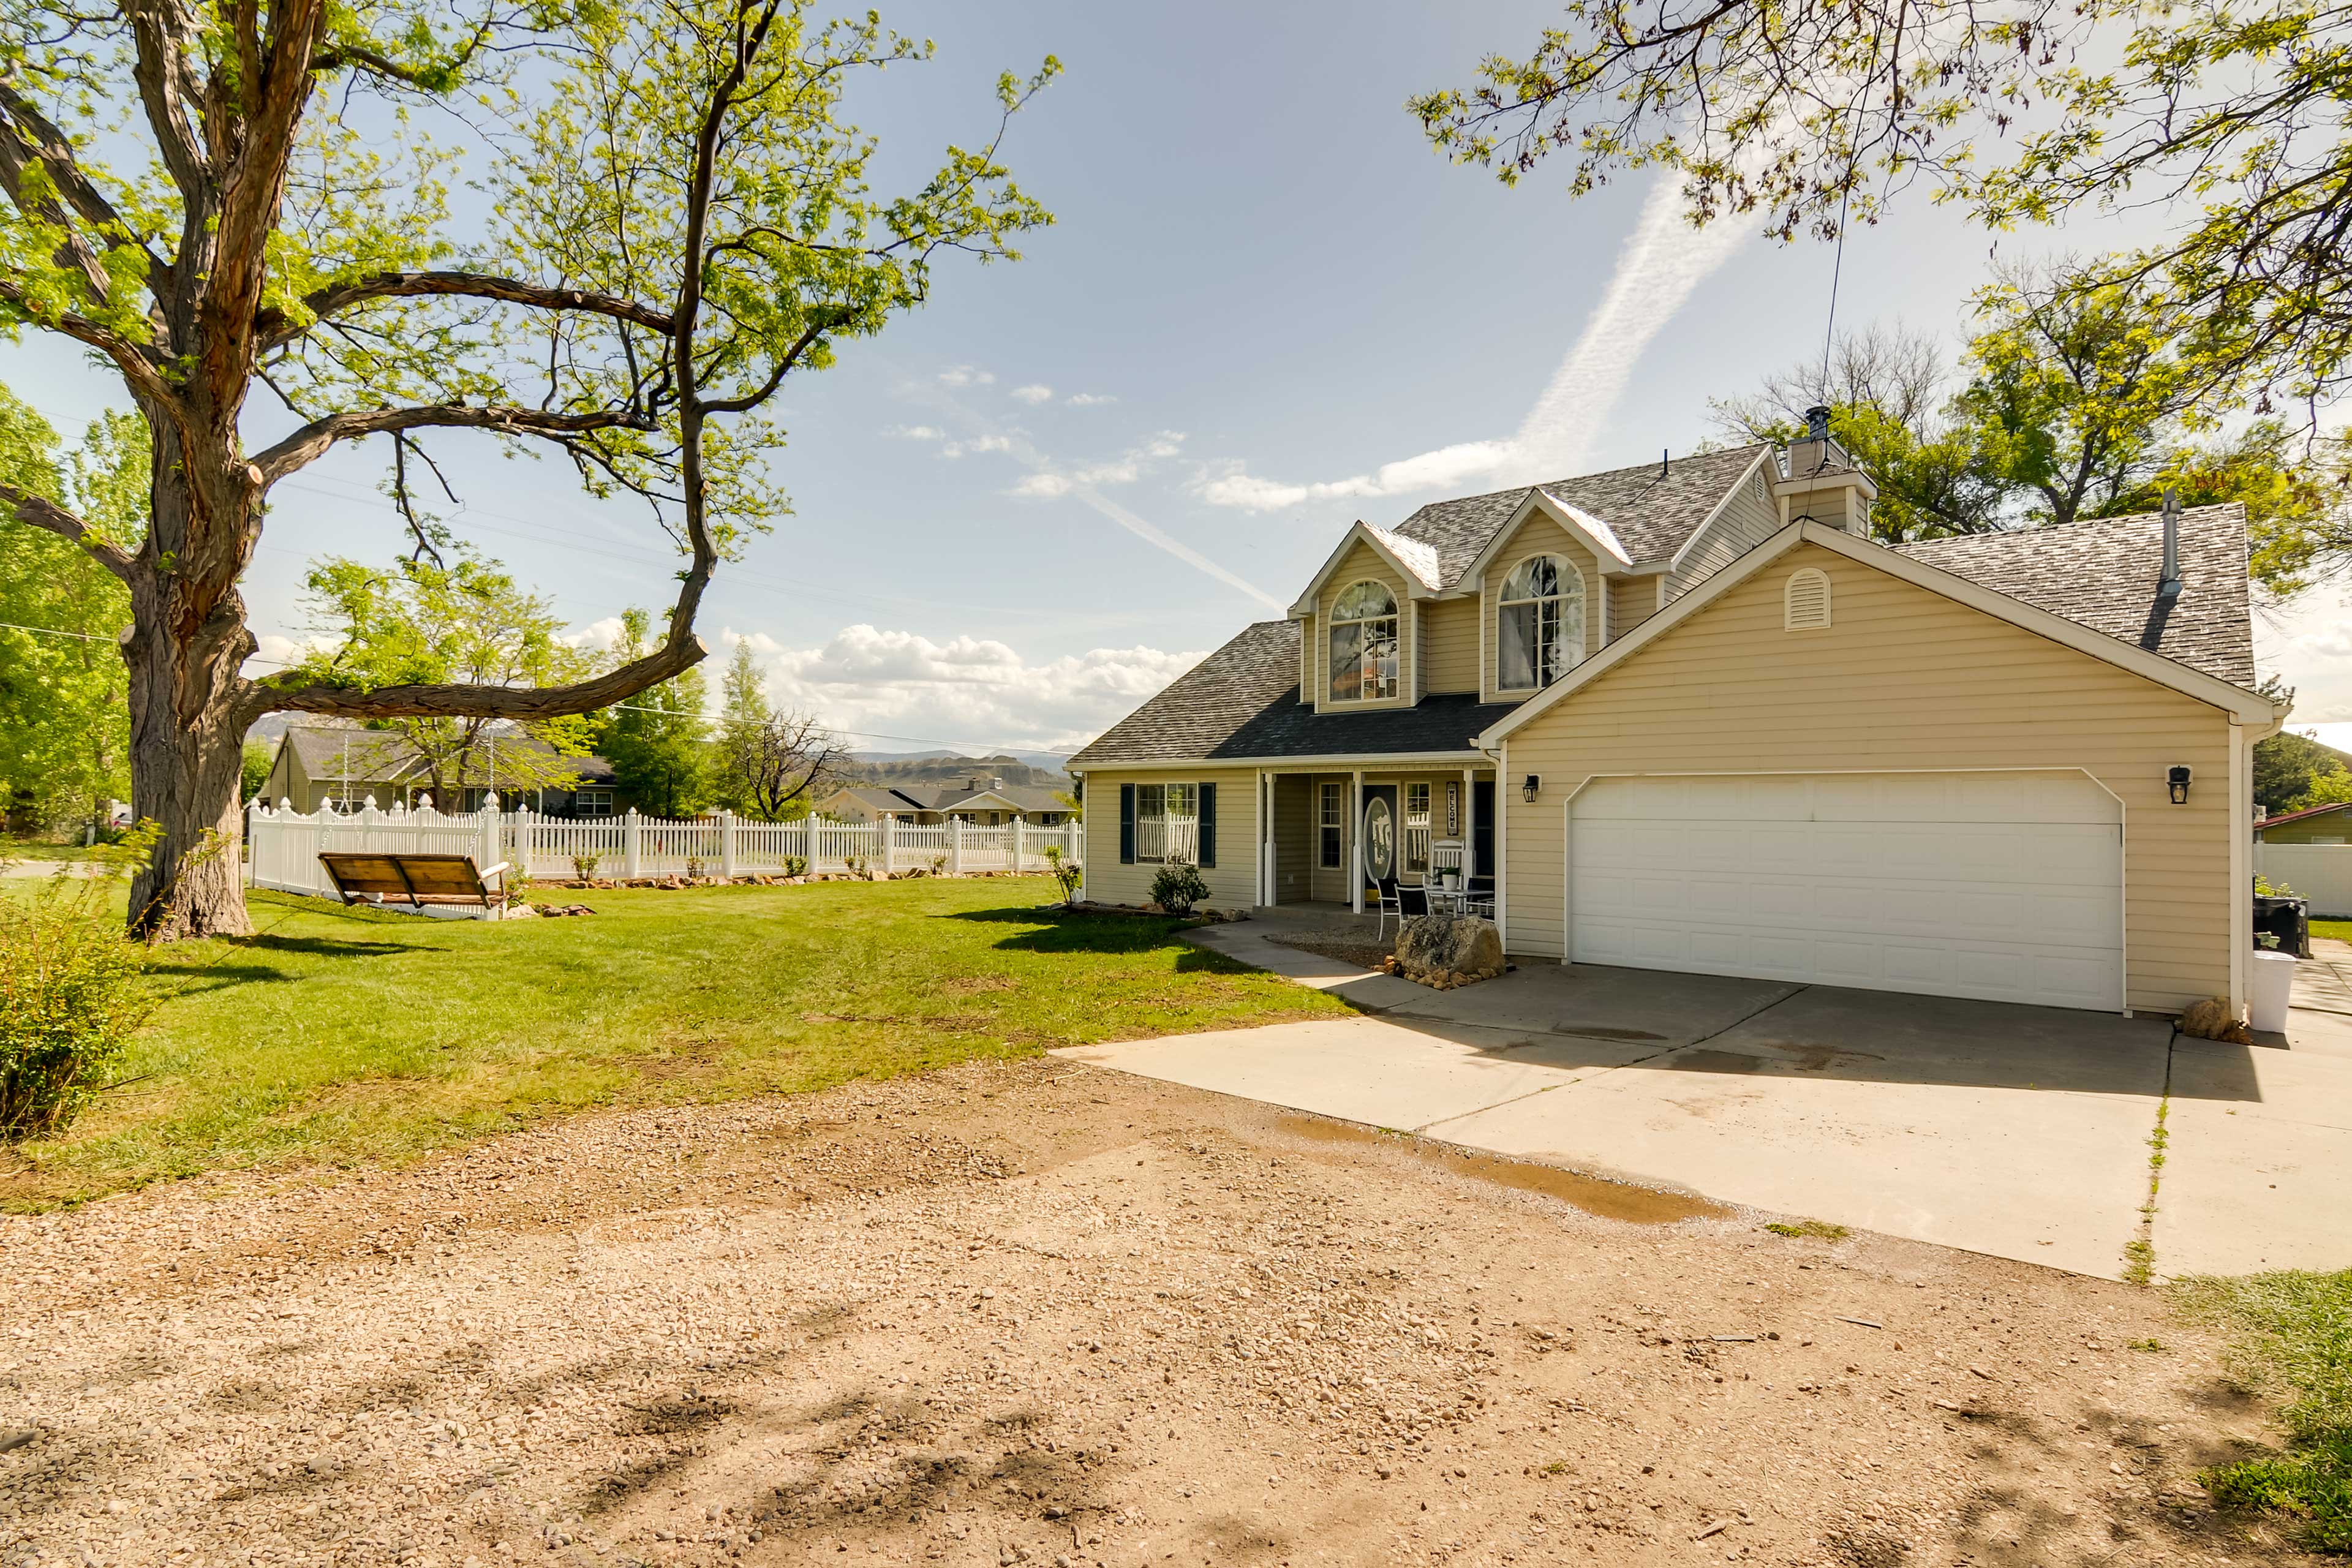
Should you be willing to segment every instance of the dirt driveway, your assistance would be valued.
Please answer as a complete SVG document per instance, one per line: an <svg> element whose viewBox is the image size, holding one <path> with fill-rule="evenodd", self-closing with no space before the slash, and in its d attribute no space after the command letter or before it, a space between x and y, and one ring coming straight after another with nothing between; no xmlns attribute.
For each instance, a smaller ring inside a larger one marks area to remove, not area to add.
<svg viewBox="0 0 2352 1568"><path fill-rule="evenodd" d="M2213 1516L2189 1478L2266 1430L2262 1412L2220 1381L2211 1343L2168 1323L2144 1290L1882 1237L1783 1238L1745 1214L1483 1158L1057 1060L715 1109L589 1116L386 1174L199 1181L38 1218L0 1218L0 1563L1692 1563L2065 1564L2294 1560L2291 1552Z"/></svg>

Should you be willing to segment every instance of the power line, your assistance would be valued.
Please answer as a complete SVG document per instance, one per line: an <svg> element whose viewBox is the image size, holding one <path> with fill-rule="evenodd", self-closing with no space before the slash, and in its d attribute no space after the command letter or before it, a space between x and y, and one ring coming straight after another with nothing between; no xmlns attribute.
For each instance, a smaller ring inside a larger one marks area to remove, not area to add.
<svg viewBox="0 0 2352 1568"><path fill-rule="evenodd" d="M977 747L1009 752L1024 749L1015 744L1002 742L975 742L852 730L826 725L834 733L865 739L884 739L920 744L957 748ZM9 629L89 640L111 642L118 640L102 635L0 622L0 629ZM646 712L680 716L684 710L632 704L606 704L602 710ZM250 656L246 662L275 666L281 668L291 668L289 662L257 656ZM694 715L706 721L709 715Z"/></svg>

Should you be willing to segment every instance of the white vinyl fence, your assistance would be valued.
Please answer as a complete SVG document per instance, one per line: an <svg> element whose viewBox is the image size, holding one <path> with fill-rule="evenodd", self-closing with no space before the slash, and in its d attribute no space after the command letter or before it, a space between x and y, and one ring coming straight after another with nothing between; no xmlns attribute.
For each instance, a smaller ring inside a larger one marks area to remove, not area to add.
<svg viewBox="0 0 2352 1568"><path fill-rule="evenodd" d="M724 876L785 872L789 857L812 872L939 870L945 873L1046 870L1048 846L1074 863L1083 856L1082 825L983 826L961 822L855 824L812 817L791 823L743 822L726 813L704 821L674 821L629 813L611 817L567 820L487 807L475 814L445 815L430 808L336 812L331 801L311 816L257 803L247 810L248 883L254 887L331 897L332 888L317 858L323 852L465 853L484 868L503 862L538 880L572 880L576 857L595 856L599 879L688 874Z"/></svg>
<svg viewBox="0 0 2352 1568"><path fill-rule="evenodd" d="M2279 885L2309 900L2309 914L2315 918L2352 919L2352 845L2271 844L2258 841L2254 847L2254 869L2273 884Z"/></svg>

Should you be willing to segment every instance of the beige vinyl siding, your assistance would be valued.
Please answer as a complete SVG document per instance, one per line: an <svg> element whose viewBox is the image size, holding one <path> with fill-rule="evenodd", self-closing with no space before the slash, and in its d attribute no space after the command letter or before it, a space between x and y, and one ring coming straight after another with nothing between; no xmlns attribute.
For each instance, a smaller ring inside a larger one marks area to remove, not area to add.
<svg viewBox="0 0 2352 1568"><path fill-rule="evenodd" d="M1120 785L1131 784L1213 783L1217 785L1216 867L1201 867L1201 875L1211 889L1210 905L1221 909L1255 907L1256 900L1256 770L1208 769L1095 770L1087 773L1085 897L1097 901L1138 905L1149 902L1150 883L1160 868L1158 862L1120 864Z"/></svg>
<svg viewBox="0 0 2352 1568"><path fill-rule="evenodd" d="M1425 601L1424 633L1428 647L1425 681L1422 689L1426 693L1468 693L1479 690L1479 601L1472 596Z"/></svg>
<svg viewBox="0 0 2352 1568"><path fill-rule="evenodd" d="M1297 902L1312 897L1315 837L1313 817L1314 799L1310 779L1299 774L1277 774L1274 785L1273 826L1276 847L1276 902Z"/></svg>
<svg viewBox="0 0 2352 1568"><path fill-rule="evenodd" d="M1506 815L1509 939L1514 952L1559 957L1562 951L1565 807L1580 781L1594 774L2083 768L2125 803L2126 1006L2167 1012L2231 990L2231 724L2220 710L1966 606L1815 547L1800 547L1508 738L1510 771L1544 778L1537 803L1498 791ZM1790 573L1806 565L1826 572L1832 584L1832 626L1822 632L1783 631L1782 590ZM2164 776L2171 764L2189 764L2198 783L2187 805L2168 803Z"/></svg>
<svg viewBox="0 0 2352 1568"><path fill-rule="evenodd" d="M1353 583L1369 579L1386 584L1399 607L1400 662L1399 693L1395 698L1338 703L1331 701L1328 677L1328 635L1318 631L1316 640L1317 683L1315 699L1318 710L1357 711L1411 706L1419 699L1415 685L1417 626L1405 580L1360 538L1327 579L1318 596L1316 619L1308 625L1311 631L1328 626L1331 610L1339 595Z"/></svg>
<svg viewBox="0 0 2352 1568"><path fill-rule="evenodd" d="M1777 500L1770 489L1772 468L1769 464L1740 481L1715 516L1694 535L1678 569L1669 574L1668 601L1731 563L1750 548L1777 532L1782 525Z"/></svg>
<svg viewBox="0 0 2352 1568"><path fill-rule="evenodd" d="M2342 843L2352 837L2352 813L2331 813L2325 816L2260 828L2258 836L2264 843L2281 844Z"/></svg>
<svg viewBox="0 0 2352 1568"><path fill-rule="evenodd" d="M1500 592L1511 571L1528 556L1546 553L1563 556L1583 574L1585 594L1585 653L1588 658L1601 646L1607 588L1592 552L1541 512L1532 512L1486 570L1478 606L1483 637L1479 686L1482 700L1491 701L1528 693L1506 692L1496 687L1498 647L1496 618Z"/></svg>
<svg viewBox="0 0 2352 1568"><path fill-rule="evenodd" d="M1613 642L1626 636L1657 608L1657 578L1654 576L1633 577L1620 574L1606 578L1609 611L1606 641Z"/></svg>

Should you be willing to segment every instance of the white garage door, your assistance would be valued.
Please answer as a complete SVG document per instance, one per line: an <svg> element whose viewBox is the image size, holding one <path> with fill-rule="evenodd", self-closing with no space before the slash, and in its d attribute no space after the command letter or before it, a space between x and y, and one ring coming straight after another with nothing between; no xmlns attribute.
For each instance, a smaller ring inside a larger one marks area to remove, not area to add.
<svg viewBox="0 0 2352 1568"><path fill-rule="evenodd" d="M1570 955L1580 962L2111 1010L2123 1007L2121 806L2080 772L1660 777L1594 780L1570 802Z"/></svg>

